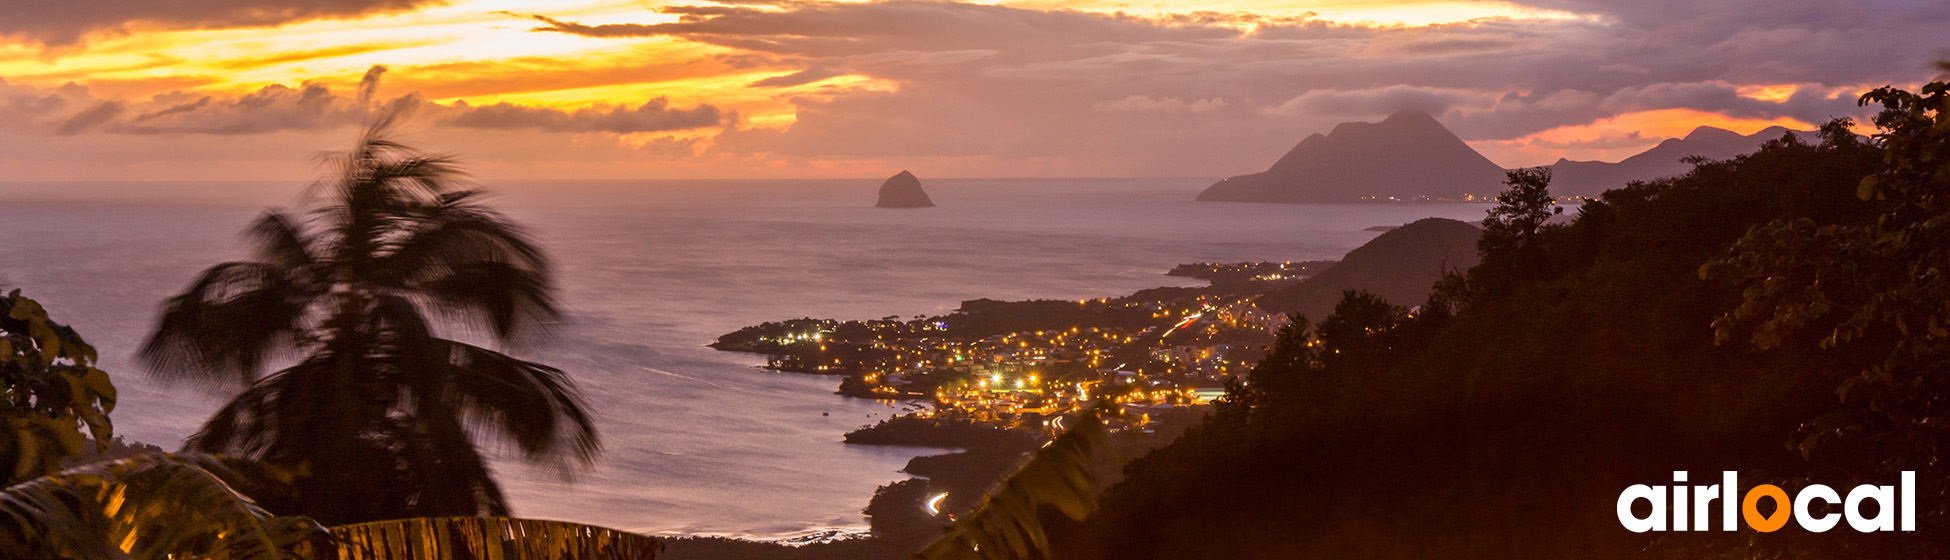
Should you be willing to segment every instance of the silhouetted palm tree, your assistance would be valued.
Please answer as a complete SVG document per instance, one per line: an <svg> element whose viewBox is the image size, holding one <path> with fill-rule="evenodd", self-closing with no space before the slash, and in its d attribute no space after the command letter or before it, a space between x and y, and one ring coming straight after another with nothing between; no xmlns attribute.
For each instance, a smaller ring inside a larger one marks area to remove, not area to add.
<svg viewBox="0 0 1950 560"><path fill-rule="evenodd" d="M255 458L303 473L293 508L328 524L414 516L507 515L507 508L476 444L510 442L531 462L591 461L599 449L596 432L570 381L555 368L514 358L491 349L436 336L435 318L505 344L525 337L556 317L547 263L537 248L506 218L477 204L480 191L457 188L457 172L451 158L425 155L387 139L388 118L368 130L353 151L333 156L337 172L313 187L327 201L305 220L279 211L268 212L249 229L256 260L220 264L205 271L184 293L167 301L154 331L138 355L160 377L241 392L209 419L187 444L190 449ZM267 363L291 363L295 365L260 376Z"/></svg>

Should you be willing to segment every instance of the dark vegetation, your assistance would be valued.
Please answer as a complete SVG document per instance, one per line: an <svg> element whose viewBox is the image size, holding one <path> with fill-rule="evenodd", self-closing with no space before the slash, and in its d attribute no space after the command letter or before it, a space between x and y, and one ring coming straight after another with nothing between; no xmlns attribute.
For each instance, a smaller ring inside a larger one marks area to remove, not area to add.
<svg viewBox="0 0 1950 560"><path fill-rule="evenodd" d="M98 352L72 328L53 320L39 303L15 290L0 296L0 390L4 391L4 407L0 407L0 420L7 429L0 430L0 487L52 474L67 466L70 457L107 451L114 438L109 417L116 405L116 390L107 373L93 366Z"/></svg>
<svg viewBox="0 0 1950 560"><path fill-rule="evenodd" d="M912 415L898 415L845 434L845 442L856 444L963 448L986 447L1008 447L1037 440L1037 435L1025 431L1000 427L964 418L935 418Z"/></svg>
<svg viewBox="0 0 1950 560"><path fill-rule="evenodd" d="M1335 558L1940 557L1950 524L1944 426L1950 353L1946 348L1950 254L1950 139L1943 84L1931 84L1921 96L1882 90L1866 99L1886 104L1878 137L1865 141L1837 121L1812 138L1783 135L1755 153L1723 161L1700 161L1688 175L1616 189L1585 205L1571 225L1551 224L1546 172L1517 172L1485 227L1478 267L1442 279L1416 312L1363 293L1348 293L1324 320L1297 322L1205 421L1174 443L1128 465L1125 481L1106 492L1098 515L1058 536L1069 558ZM1810 534L1793 525L1777 533L1631 533L1615 520L1617 494L1631 484L1665 484L1681 472L1740 471L1742 487L1774 482L1793 492L1804 484L1894 484L1901 469L1918 471L1921 510L1916 534Z"/></svg>

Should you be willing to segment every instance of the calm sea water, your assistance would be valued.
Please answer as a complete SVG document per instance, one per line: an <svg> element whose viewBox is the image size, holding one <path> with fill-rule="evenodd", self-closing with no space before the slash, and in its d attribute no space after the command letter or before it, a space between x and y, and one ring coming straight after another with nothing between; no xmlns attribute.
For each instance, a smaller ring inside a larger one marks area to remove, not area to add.
<svg viewBox="0 0 1950 560"><path fill-rule="evenodd" d="M496 204L531 229L556 262L569 322L553 342L521 353L572 373L596 411L606 448L599 464L567 481L552 471L503 460L496 468L519 516L568 520L646 532L780 538L827 530L864 530L861 510L876 487L906 477L896 471L925 449L845 446L842 433L899 411L894 404L833 396L837 379L759 370L756 356L715 352L703 346L720 334L760 321L800 317L872 318L945 313L967 299L1081 298L1118 295L1149 287L1191 284L1163 273L1178 262L1306 259L1335 258L1377 235L1364 229L1432 216L1479 220L1487 207L1467 204L1319 205L1192 203L1204 179L926 180L937 209L872 209L877 180L489 183ZM0 183L0 285L23 288L98 347L123 396L113 417L118 434L174 449L221 400L194 387L160 385L146 378L129 357L152 323L158 302L182 289L203 267L245 255L237 235L263 208L299 203L300 184Z"/></svg>

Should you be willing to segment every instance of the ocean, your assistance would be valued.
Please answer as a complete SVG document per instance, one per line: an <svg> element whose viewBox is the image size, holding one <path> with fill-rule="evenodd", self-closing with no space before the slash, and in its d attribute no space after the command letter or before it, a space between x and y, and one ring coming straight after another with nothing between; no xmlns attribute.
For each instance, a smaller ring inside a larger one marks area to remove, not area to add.
<svg viewBox="0 0 1950 560"><path fill-rule="evenodd" d="M1191 202L1210 179L922 179L936 209L873 209L877 180L486 182L492 203L529 229L554 261L567 318L555 338L517 353L569 371L594 409L606 449L595 467L568 475L503 459L494 466L518 516L573 521L656 534L705 534L770 539L866 529L861 511L876 487L906 478L899 470L909 458L935 450L844 445L844 432L899 412L901 404L834 396L838 378L763 371L760 356L713 351L703 346L719 335L762 321L804 317L853 319L942 314L968 299L1072 299L1121 295L1140 289L1197 282L1163 275L1175 264L1203 261L1310 260L1337 257L1380 234L1365 229L1433 216L1477 221L1488 207L1481 204L1292 205ZM130 359L164 298L181 291L203 267L246 256L239 232L267 207L297 206L305 189L300 183L0 183L0 286L21 288L97 347L122 396L112 416L117 435L175 449L223 399L199 387L158 384Z"/></svg>

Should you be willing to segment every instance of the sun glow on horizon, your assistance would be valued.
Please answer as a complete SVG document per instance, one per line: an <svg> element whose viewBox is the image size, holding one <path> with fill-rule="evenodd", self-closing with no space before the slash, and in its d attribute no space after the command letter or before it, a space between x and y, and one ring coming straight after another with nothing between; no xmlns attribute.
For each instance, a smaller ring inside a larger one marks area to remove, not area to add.
<svg viewBox="0 0 1950 560"><path fill-rule="evenodd" d="M1576 161L1617 161L1644 151L1666 139L1683 137L1698 127L1709 126L1747 135L1775 126L1796 130L1813 130L1817 125L1790 118L1756 119L1730 117L1717 113L1685 109L1663 109L1622 114L1586 124L1558 127L1510 140L1476 141L1469 144L1498 164L1507 167L1521 167L1551 164L1561 157Z"/></svg>
<svg viewBox="0 0 1950 560"><path fill-rule="evenodd" d="M1577 13L1528 7L1506 2L1459 0L1336 0L1314 1L1270 0L1238 0L1220 3L1179 0L1155 0L1147 2L1132 2L1125 0L1037 0L1015 1L1004 0L984 3L1043 9L1067 9L1098 12L1116 12L1140 16L1162 16L1202 12L1249 13L1267 16L1299 17L1342 24L1368 26L1401 26L1418 27L1494 19L1533 20L1541 19L1554 20L1588 18Z"/></svg>

